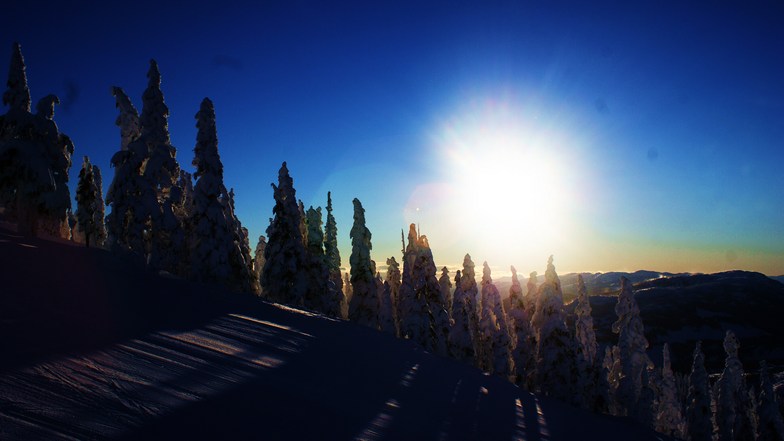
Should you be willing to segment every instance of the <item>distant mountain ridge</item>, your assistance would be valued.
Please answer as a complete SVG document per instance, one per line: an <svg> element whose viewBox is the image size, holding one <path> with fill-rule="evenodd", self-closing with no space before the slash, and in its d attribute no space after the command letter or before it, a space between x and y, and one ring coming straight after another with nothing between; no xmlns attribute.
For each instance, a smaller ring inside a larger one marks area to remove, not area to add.
<svg viewBox="0 0 784 441"><path fill-rule="evenodd" d="M646 336L651 346L649 352L654 359L660 357L662 344L669 343L674 367L682 371L687 371L696 340L702 340L708 369L715 372L723 365L724 353L721 342L727 330L733 330L741 342L740 355L747 372L757 369L760 360L766 360L772 365L784 365L784 323L781 319L781 312L784 308L784 285L760 273L741 271L730 271L713 274L678 274L643 280L634 284L636 298L639 305ZM614 310L616 302L615 292L605 295L595 295L590 298L599 344L611 344L617 340L617 335L611 333L611 324L617 319ZM575 306L574 301L566 306L567 313L573 314Z"/></svg>

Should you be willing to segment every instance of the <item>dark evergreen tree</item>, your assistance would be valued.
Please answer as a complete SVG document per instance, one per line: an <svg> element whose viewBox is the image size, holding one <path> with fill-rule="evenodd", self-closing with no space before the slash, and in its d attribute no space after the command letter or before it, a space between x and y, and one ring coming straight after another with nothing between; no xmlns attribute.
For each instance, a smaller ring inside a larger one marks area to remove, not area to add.
<svg viewBox="0 0 784 441"><path fill-rule="evenodd" d="M77 208L76 212L77 222L77 228L84 236L86 246L88 247L92 244L98 246L102 246L105 233L103 222L103 215L104 211L103 200L101 196L100 179L100 173L96 176L97 167L91 164L88 157L84 156L82 168L79 174L79 179L76 192Z"/></svg>
<svg viewBox="0 0 784 441"><path fill-rule="evenodd" d="M192 214L188 222L191 226L190 254L191 258L191 277L196 280L222 284L238 292L253 292L255 277L241 249L239 226L235 225L230 198L223 181L223 167L218 151L218 142L214 106L210 99L206 98L202 101L199 111L196 115L198 132L192 163L196 169L195 176L197 180L192 197L193 206L187 211Z"/></svg>
<svg viewBox="0 0 784 441"><path fill-rule="evenodd" d="M265 297L272 301L297 306L303 306L307 288L308 279L305 270L307 263L307 256L301 235L300 226L301 221L293 181L284 161L279 171L278 185L272 184L275 202L273 210L274 217L270 220L270 224L266 231L268 240L264 253L265 263L261 275L261 288Z"/></svg>
<svg viewBox="0 0 784 441"><path fill-rule="evenodd" d="M701 348L701 342L698 341L695 348L691 373L689 377L689 381L688 394L686 404L686 416L687 432L691 441L711 441L713 430L712 422L711 399L708 374L705 368L704 361L704 355Z"/></svg>
<svg viewBox="0 0 784 441"><path fill-rule="evenodd" d="M147 209L142 202L141 194L145 186L141 170L148 156L146 144L133 142L141 135L141 125L137 110L121 88L113 86L112 91L119 113L115 123L120 128L121 148L111 159L111 165L115 168L114 177L107 191L106 204L112 208L106 219L108 247L115 251L133 252L140 257L146 257L145 232L148 228Z"/></svg>
<svg viewBox="0 0 784 441"><path fill-rule="evenodd" d="M337 241L337 225L333 213L333 209L331 196L331 192L328 192L328 197L326 209L327 214L327 218L325 226L324 239L324 250L327 260L330 274L330 278L338 291L343 292L343 282L341 272L341 259Z"/></svg>
<svg viewBox="0 0 784 441"><path fill-rule="evenodd" d="M55 95L48 95L38 102L35 115L31 113L31 99L26 76L26 70L20 44L14 43L6 90L3 95L3 102L9 106L8 111L0 117L0 204L4 209L4 217L16 221L20 234L36 236L40 233L53 237L70 238L70 227L68 221L68 214L71 208L70 192L67 185L74 146L70 139L59 131L54 121L54 107L59 101Z"/></svg>
<svg viewBox="0 0 784 441"><path fill-rule="evenodd" d="M351 281L353 296L349 305L349 319L363 325L378 329L378 313L379 307L378 288L375 277L375 266L370 257L370 252L372 248L371 233L365 224L364 208L356 197L353 201L354 209L354 222L350 234L352 242L352 252L350 257L351 273Z"/></svg>

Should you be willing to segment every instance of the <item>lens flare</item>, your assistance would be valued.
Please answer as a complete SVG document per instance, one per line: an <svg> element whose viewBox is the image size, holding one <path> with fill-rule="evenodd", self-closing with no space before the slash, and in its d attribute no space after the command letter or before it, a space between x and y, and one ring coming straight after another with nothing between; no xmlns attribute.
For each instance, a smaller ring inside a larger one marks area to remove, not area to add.
<svg viewBox="0 0 784 441"><path fill-rule="evenodd" d="M514 107L508 103L488 101L480 105L474 105L442 122L434 138L435 147L443 159L443 177L453 196L445 205L451 228L469 252L500 266L518 262L522 264L546 259L549 254L563 251L572 233L573 216L571 208L577 203L577 192L569 175L569 170L579 166L571 154L565 134L540 123L537 117Z"/></svg>

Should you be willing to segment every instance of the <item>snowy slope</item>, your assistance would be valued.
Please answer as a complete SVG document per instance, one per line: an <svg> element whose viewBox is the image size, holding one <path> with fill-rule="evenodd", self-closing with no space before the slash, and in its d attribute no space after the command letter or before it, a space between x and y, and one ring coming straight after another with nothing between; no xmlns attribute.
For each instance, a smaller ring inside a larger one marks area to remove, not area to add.
<svg viewBox="0 0 784 441"><path fill-rule="evenodd" d="M498 378L486 376L470 367L426 353L413 344L350 323L338 321L181 281L151 274L104 251L20 237L0 229L0 354L0 439L186 438L201 439L504 439L549 440L585 439L650 440L664 438L625 419L592 414L550 399L533 396Z"/></svg>

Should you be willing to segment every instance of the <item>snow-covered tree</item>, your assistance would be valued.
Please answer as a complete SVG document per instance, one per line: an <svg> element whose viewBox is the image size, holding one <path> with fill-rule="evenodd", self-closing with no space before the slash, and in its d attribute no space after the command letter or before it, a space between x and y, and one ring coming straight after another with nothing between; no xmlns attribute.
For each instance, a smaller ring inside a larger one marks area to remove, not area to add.
<svg viewBox="0 0 784 441"><path fill-rule="evenodd" d="M597 412L616 414L616 405L614 401L614 394L617 384L619 372L612 370L620 367L614 362L618 354L618 346L606 346L600 366L598 367L597 388L596 400L592 408Z"/></svg>
<svg viewBox="0 0 784 441"><path fill-rule="evenodd" d="M151 60L148 75L148 85L142 96L143 104L140 118L141 126L141 136L131 144L142 144L147 147L148 156L143 168L145 186L142 191L142 201L146 206L151 223L148 262L153 268L166 270L173 273L184 274L187 270L187 245L181 219L176 214L182 205L183 191L177 184L181 170L176 159L176 148L171 145L168 124L169 110L164 101L161 85L161 75L155 60Z"/></svg>
<svg viewBox="0 0 784 441"><path fill-rule="evenodd" d="M597 345L591 312L591 307L582 275L578 274L577 279L578 291L577 304L575 308L575 331L577 366L579 376L578 387L583 405L588 408L593 408L597 391Z"/></svg>
<svg viewBox="0 0 784 441"><path fill-rule="evenodd" d="M653 364L649 364L642 372L641 377L641 387L637 403L630 416L646 427L653 428L655 421L655 405L657 397L657 392L659 388L658 383L660 379Z"/></svg>
<svg viewBox="0 0 784 441"><path fill-rule="evenodd" d="M26 68L21 50L21 45L15 42L13 45L13 52L10 63L7 84L7 88L3 95L3 103L9 106L9 110L13 112L30 112L32 103L30 90L28 86L26 74Z"/></svg>
<svg viewBox="0 0 784 441"><path fill-rule="evenodd" d="M8 111L0 117L0 204L4 209L4 217L17 220L18 230L22 234L35 236L40 232L53 237L70 238L68 215L71 208L71 199L68 186L69 172L74 147L69 137L60 133L54 120L54 105L60 102L55 95L47 95L38 102L35 115L31 113L31 98L26 76L26 70L20 44L14 42L6 90L3 95L3 102L9 106Z"/></svg>
<svg viewBox="0 0 784 441"><path fill-rule="evenodd" d="M374 275L375 269L371 259L370 252L372 248L371 233L365 223L365 211L359 200L355 198L353 202L354 208L354 222L350 234L352 241L352 253L350 257L351 273L351 280L353 296L349 305L349 318L353 321L377 329L378 325L378 316L379 302Z"/></svg>
<svg viewBox="0 0 784 441"><path fill-rule="evenodd" d="M235 235L235 240L239 245L242 262L239 264L245 268L241 272L242 277L250 287L249 292L256 293L260 293L260 284L253 274L253 258L251 250L249 234L247 228L243 227L239 219L236 214L235 203L235 197L234 188L229 188L227 203L229 212L230 228Z"/></svg>
<svg viewBox="0 0 784 441"><path fill-rule="evenodd" d="M308 243L307 235L308 231L306 223L306 215L305 211L304 204L300 199L298 202L298 207L300 214L300 231L303 242L303 244L307 249Z"/></svg>
<svg viewBox="0 0 784 441"><path fill-rule="evenodd" d="M218 151L218 142L214 106L210 99L206 98L202 102L199 111L196 115L198 132L192 163L196 169L195 176L197 181L193 191L193 205L190 209L191 217L188 222L192 227L190 244L191 266L191 277L197 280L226 285L235 291L246 292L254 292L254 276L241 249L240 234L234 221L230 197L223 182L223 167Z"/></svg>
<svg viewBox="0 0 784 441"><path fill-rule="evenodd" d="M95 164L93 164L92 168L97 197L96 202L96 209L94 213L94 217L93 222L96 227L95 232L94 230L95 237L94 241L96 245L101 247L105 246L107 238L107 233L105 221L105 203L103 195L103 180L100 168Z"/></svg>
<svg viewBox="0 0 784 441"><path fill-rule="evenodd" d="M333 317L341 317L341 306L345 301L342 291L338 291L331 279L328 259L324 252L324 234L322 228L322 214L320 206L315 209L311 206L306 212L307 237L309 261L308 271L310 280L305 303L311 307Z"/></svg>
<svg viewBox="0 0 784 441"><path fill-rule="evenodd" d="M666 342L663 348L663 361L659 386L659 392L656 407L654 426L655 430L666 435L678 438L683 436L685 424L681 410L680 402L677 396L675 377L671 368L669 348Z"/></svg>
<svg viewBox="0 0 784 441"><path fill-rule="evenodd" d="M441 303L445 308L447 312L451 318L452 310L452 305L453 301L452 292L452 286L447 267L443 267L441 277L439 278L440 294Z"/></svg>
<svg viewBox="0 0 784 441"><path fill-rule="evenodd" d="M323 312L326 305L323 301L329 297L324 294L328 291L329 272L323 247L324 240L323 240L322 217L321 206L314 209L311 205L305 212L306 240L306 249L308 253L309 260L307 268L309 278L308 289L305 298L305 306L311 309Z"/></svg>
<svg viewBox="0 0 784 441"><path fill-rule="evenodd" d="M753 425L749 414L750 408L748 390L745 383L743 368L738 355L739 344L733 332L729 330L726 333L723 346L727 355L725 361L725 367L716 385L717 390L716 399L716 411L715 418L717 429L715 434L718 441L722 441L746 439L753 439Z"/></svg>
<svg viewBox="0 0 784 441"><path fill-rule="evenodd" d="M471 316L474 315L475 307L472 300L463 294L461 283L462 276L460 270L457 270L455 278L455 286L453 308L453 322L449 335L450 355L455 359L467 362L469 364L475 364L475 353L471 323Z"/></svg>
<svg viewBox="0 0 784 441"><path fill-rule="evenodd" d="M337 241L337 226L336 221L332 213L333 209L332 205L331 192L328 192L328 196L326 208L327 216L325 227L324 247L324 251L329 269L330 279L335 286L335 290L339 293L338 296L342 298L341 310L347 310L346 297L343 292L344 283L341 274L341 259Z"/></svg>
<svg viewBox="0 0 784 441"><path fill-rule="evenodd" d="M515 267L511 265L512 279L512 284L510 288L510 310L508 315L510 323L510 331L512 335L512 344L513 348L511 354L514 367L514 382L518 385L525 388L529 388L529 374L534 371L534 354L535 342L530 324L530 319L525 308L523 297L523 291Z"/></svg>
<svg viewBox="0 0 784 441"><path fill-rule="evenodd" d="M450 328L450 318L441 296L441 287L436 277L436 267L430 245L426 236L421 234L418 241L419 256L414 267L414 276L417 295L424 299L427 305L426 309L430 323L431 335L425 347L433 352L443 356L449 355L448 340Z"/></svg>
<svg viewBox="0 0 784 441"><path fill-rule="evenodd" d="M102 246L102 240L105 235L104 231L103 220L104 207L99 184L100 180L100 173L97 179L95 173L98 167L91 164L88 157L84 156L82 168L79 174L79 179L76 192L77 208L76 212L77 222L77 228L84 236L86 246L89 247L91 243L98 246Z"/></svg>
<svg viewBox="0 0 784 441"><path fill-rule="evenodd" d="M691 441L711 441L713 432L711 404L711 399L708 374L705 368L704 359L704 355L701 348L701 343L699 340L695 347L686 403L686 414L687 432L688 436Z"/></svg>
<svg viewBox="0 0 784 441"><path fill-rule="evenodd" d="M618 335L618 356L614 361L618 366L612 370L618 371L617 384L614 393L618 413L622 415L635 415L643 383L643 371L648 369L651 363L646 353L648 345L640 315L639 308L635 299L631 284L625 277L621 277L621 289L615 309L618 319L612 326L612 331Z"/></svg>
<svg viewBox="0 0 784 441"><path fill-rule="evenodd" d="M299 212L293 181L284 161L280 169L278 177L278 186L271 184L274 192L275 205L273 209L274 217L270 220L270 224L266 231L268 240L264 253L264 257L266 262L262 270L260 282L265 297L274 302L285 303L297 306L302 306L307 288L307 275L304 270L307 263L307 257L305 248L302 243Z"/></svg>
<svg viewBox="0 0 784 441"><path fill-rule="evenodd" d="M262 270L265 264L264 251L266 247L266 239L264 235L260 235L255 249L255 253L253 263L254 272L257 279L260 279Z"/></svg>
<svg viewBox="0 0 784 441"><path fill-rule="evenodd" d="M758 415L758 441L765 441L784 440L784 421L782 417L770 377L766 361L762 360L760 363L760 392L758 401L759 403L757 415Z"/></svg>
<svg viewBox="0 0 784 441"><path fill-rule="evenodd" d="M187 172L184 170L180 170L180 174L177 182L177 186L182 189L182 203L180 207L177 207L180 211L176 213L178 217L187 222L192 216L192 211L194 204L194 186L192 174ZM190 231L190 227L185 229Z"/></svg>
<svg viewBox="0 0 784 441"><path fill-rule="evenodd" d="M397 331L394 318L392 299L392 286L388 281L384 281L380 297L379 320L379 328L382 332L386 332L391 334L396 335Z"/></svg>
<svg viewBox="0 0 784 441"><path fill-rule="evenodd" d="M346 298L347 303L345 311L343 311L344 318L348 318L348 305L353 297L353 291L352 286L350 282L350 276L348 272L344 272L343 275L343 281L344 291Z"/></svg>
<svg viewBox="0 0 784 441"><path fill-rule="evenodd" d="M426 316L426 302L417 296L416 283L413 272L414 266L418 256L417 244L418 238L415 225L411 224L409 228L408 243L404 250L403 263L403 269L398 301L399 330L401 338L410 339L424 345L426 341L429 330L427 329L429 325Z"/></svg>
<svg viewBox="0 0 784 441"><path fill-rule="evenodd" d="M511 340L505 314L498 289L493 282L489 265L484 261L481 293L482 305L482 311L480 321L480 332L486 352L489 356L484 367L491 372L504 378L508 378L512 375L514 370L511 358Z"/></svg>
<svg viewBox="0 0 784 441"><path fill-rule="evenodd" d="M529 278L527 284L527 291L525 296L523 299L523 303L526 311L529 317L533 318L536 309L537 295L538 288L537 287L537 273L538 272L534 271L529 274Z"/></svg>
<svg viewBox="0 0 784 441"><path fill-rule="evenodd" d="M120 149L111 159L111 164L115 169L114 177L107 191L106 204L112 207L106 219L109 249L133 252L143 258L146 254L144 232L147 226L147 210L142 202L141 195L144 186L141 169L147 158L147 147L142 143L132 143L141 135L141 125L137 110L121 88L113 86L112 91L119 113L115 123L120 129L121 140Z"/></svg>
<svg viewBox="0 0 784 441"><path fill-rule="evenodd" d="M404 266L398 304L401 336L414 340L430 351L443 355L448 354L448 343L450 323L448 314L441 300L441 288L436 277L436 268L429 243L425 235L419 236L413 223L409 229L409 242L406 248L403 262Z"/></svg>
<svg viewBox="0 0 784 441"><path fill-rule="evenodd" d="M389 292L392 311L393 322L395 327L395 335L399 336L400 334L399 328L398 305L399 294L401 285L401 274L398 263L393 256L387 259L387 272L385 284L389 286Z"/></svg>
<svg viewBox="0 0 784 441"><path fill-rule="evenodd" d="M574 402L575 398L573 391L576 378L576 369L574 361L575 353L573 340L566 325L561 285L553 264L553 257L549 256L544 283L537 289L535 312L532 318L532 326L537 337L536 354L536 386L541 392L565 401Z"/></svg>

